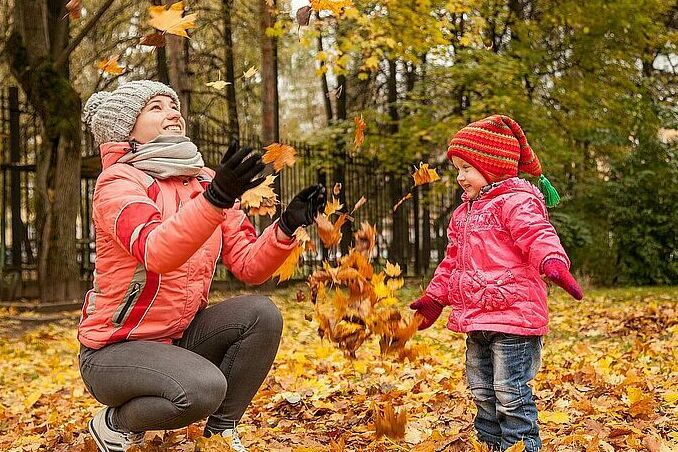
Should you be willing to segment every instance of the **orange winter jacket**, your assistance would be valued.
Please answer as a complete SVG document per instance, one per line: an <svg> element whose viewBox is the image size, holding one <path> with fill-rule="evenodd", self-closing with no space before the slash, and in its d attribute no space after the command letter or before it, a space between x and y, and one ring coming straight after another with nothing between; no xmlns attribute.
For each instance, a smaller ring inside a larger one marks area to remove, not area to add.
<svg viewBox="0 0 678 452"><path fill-rule="evenodd" d="M78 340L87 347L98 349L113 343L129 340L147 340L167 343L180 338L198 311L207 306L208 294L219 254L226 267L241 281L252 284L260 284L267 280L284 261L296 245L295 241L281 242L276 239L277 223L269 227L258 237L243 211L237 208L217 210L201 195L215 172L204 167L198 176L156 179L129 165L117 162L129 149L128 142L110 142L100 146L103 170L96 183L93 200L93 220L96 237L96 259L93 289L86 293L78 330Z"/></svg>

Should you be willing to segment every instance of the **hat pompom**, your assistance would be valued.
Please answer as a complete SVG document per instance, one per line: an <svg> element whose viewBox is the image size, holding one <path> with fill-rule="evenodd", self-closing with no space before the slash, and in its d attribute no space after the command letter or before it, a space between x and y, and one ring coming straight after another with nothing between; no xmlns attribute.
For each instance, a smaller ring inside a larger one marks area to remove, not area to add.
<svg viewBox="0 0 678 452"><path fill-rule="evenodd" d="M82 114L82 120L88 127L92 128L92 120L98 109L111 95L111 92L99 91L101 92L96 92L91 95L85 104Z"/></svg>

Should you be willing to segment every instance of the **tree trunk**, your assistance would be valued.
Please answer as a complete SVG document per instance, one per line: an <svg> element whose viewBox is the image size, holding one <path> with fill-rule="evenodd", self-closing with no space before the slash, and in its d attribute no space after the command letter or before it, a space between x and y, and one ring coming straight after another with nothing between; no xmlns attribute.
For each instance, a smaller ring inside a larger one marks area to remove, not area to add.
<svg viewBox="0 0 678 452"><path fill-rule="evenodd" d="M166 35L166 44L167 54L169 61L169 66L168 64L170 85L178 94L181 105L181 113L184 118L188 118L190 110L191 90L191 84L188 72L187 61L187 50L186 45L188 41L180 36Z"/></svg>
<svg viewBox="0 0 678 452"><path fill-rule="evenodd" d="M407 222L407 205L403 205L392 214L392 239L389 248L389 259L400 264L405 274L407 271L407 249L409 245ZM397 103L397 67L396 60L388 60L389 68L389 72L387 80L387 109L389 117L388 131L392 135L396 135L399 130L399 115ZM396 205L403 195L402 177L398 174L392 174L390 178L389 187L390 199L391 205Z"/></svg>
<svg viewBox="0 0 678 452"><path fill-rule="evenodd" d="M82 40L85 34L81 32L70 43L69 38L69 25L63 0L17 0L15 7L15 23L6 49L11 71L39 116L43 126L42 144L37 161L35 190L36 204L36 226L39 239L38 267L41 302L46 303L69 301L81 297L79 268L77 260L76 233L76 220L80 203L81 132L81 101L69 78L68 57L73 48ZM107 0L90 18L82 30L89 30L113 2Z"/></svg>
<svg viewBox="0 0 678 452"><path fill-rule="evenodd" d="M170 84L169 71L167 61L167 53L165 47L156 47L156 65L158 76L158 80L168 85ZM151 0L151 4L155 6L163 5L163 0Z"/></svg>
<svg viewBox="0 0 678 452"><path fill-rule="evenodd" d="M343 134L336 141L333 175L334 183L342 183L342 189L339 196L339 200L343 205L341 212L349 212L349 204L346 195L347 188L345 183L347 157L346 148L346 142ZM337 90L338 94L336 104L336 115L338 121L347 121L347 78L343 75L337 76ZM340 243L340 250L343 256L347 254L352 240L352 229L351 222L346 221L341 227L342 237Z"/></svg>
<svg viewBox="0 0 678 452"><path fill-rule="evenodd" d="M234 52L232 36L232 28L233 0L223 0L224 40L224 57L225 69L224 80L229 83L225 88L226 101L227 105L227 133L229 141L239 138L239 123L235 85L235 75Z"/></svg>
<svg viewBox="0 0 678 452"><path fill-rule="evenodd" d="M333 118L333 114L328 82L326 72L322 72L321 77L321 86L323 98L325 114L328 126L332 122ZM317 48L318 52L323 52L322 30L319 33L317 40ZM320 69L326 66L325 62L321 60L320 65ZM316 20L318 20L319 16L317 12L315 14Z"/></svg>
<svg viewBox="0 0 678 452"><path fill-rule="evenodd" d="M276 7L273 0L273 7L269 7L268 0L260 0L260 23L262 62L261 74L262 78L261 92L262 110L262 140L264 147L279 140L279 134L278 81L277 38L266 36L266 29L274 26L275 20L272 9ZM276 177L274 185L275 192L281 195L281 188L280 177ZM260 226L264 227L271 222L268 217L262 216L260 220Z"/></svg>

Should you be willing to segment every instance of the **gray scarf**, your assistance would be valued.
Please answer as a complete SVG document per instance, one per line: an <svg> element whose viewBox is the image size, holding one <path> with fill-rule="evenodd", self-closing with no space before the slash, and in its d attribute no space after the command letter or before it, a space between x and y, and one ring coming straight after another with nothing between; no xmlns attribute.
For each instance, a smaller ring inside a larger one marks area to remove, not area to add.
<svg viewBox="0 0 678 452"><path fill-rule="evenodd" d="M133 145L132 150L120 158L119 162L128 164L158 179L164 179L174 176L196 176L205 165L201 155L196 146L188 137L171 135L161 135L147 143L139 145Z"/></svg>

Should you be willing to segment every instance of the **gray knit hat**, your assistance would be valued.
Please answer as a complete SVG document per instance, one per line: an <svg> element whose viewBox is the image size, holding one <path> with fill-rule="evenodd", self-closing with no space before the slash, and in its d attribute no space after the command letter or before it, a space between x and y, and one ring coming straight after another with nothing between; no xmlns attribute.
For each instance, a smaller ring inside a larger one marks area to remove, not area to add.
<svg viewBox="0 0 678 452"><path fill-rule="evenodd" d="M170 87L160 82L149 80L127 82L111 92L100 91L91 95L83 109L82 119L92 131L96 145L111 141L127 141L138 116L150 99L157 95L165 95L171 97L180 109L180 103L177 93Z"/></svg>

